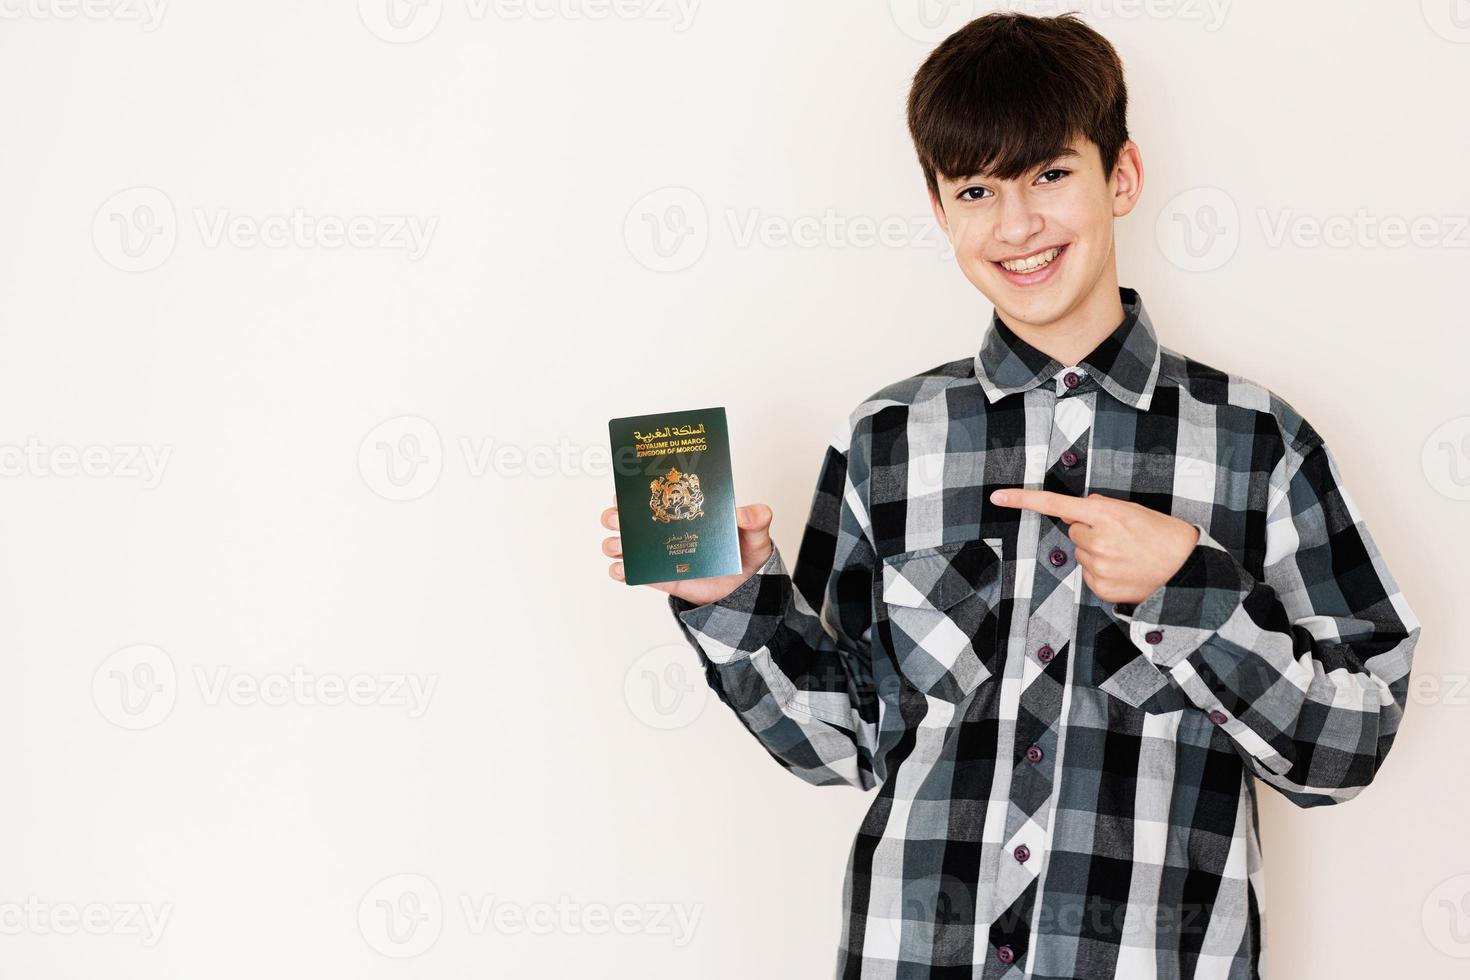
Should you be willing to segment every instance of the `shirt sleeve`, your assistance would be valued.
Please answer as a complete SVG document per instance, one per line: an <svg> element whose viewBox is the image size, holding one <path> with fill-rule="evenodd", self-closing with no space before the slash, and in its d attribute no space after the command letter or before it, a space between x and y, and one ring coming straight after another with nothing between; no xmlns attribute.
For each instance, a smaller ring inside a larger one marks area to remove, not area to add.
<svg viewBox="0 0 1470 980"><path fill-rule="evenodd" d="M801 778L816 785L846 784L866 789L876 786L873 765L879 711L870 667L871 601L875 563L864 509L855 489L845 425L828 444L792 575L776 545L763 566L719 601L699 605L671 595L668 602L682 631L698 655L710 687L779 763Z"/></svg>
<svg viewBox="0 0 1470 980"><path fill-rule="evenodd" d="M1374 778L1396 734L1406 703L1412 655L1421 627L1393 578L1344 486L1333 454L1315 437L1302 448L1291 448L1275 468L1267 504L1263 577L1258 580L1200 524L1197 545L1172 577L1141 602L1112 604L1113 615L1125 625L1134 644L1225 732L1254 773L1302 807L1345 801L1357 795Z"/></svg>

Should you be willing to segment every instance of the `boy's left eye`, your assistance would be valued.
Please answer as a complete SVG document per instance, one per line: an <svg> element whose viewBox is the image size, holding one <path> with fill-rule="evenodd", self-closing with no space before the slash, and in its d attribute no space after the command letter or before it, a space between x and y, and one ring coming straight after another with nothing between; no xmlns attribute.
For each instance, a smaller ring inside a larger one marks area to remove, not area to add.
<svg viewBox="0 0 1470 980"><path fill-rule="evenodd" d="M1058 175L1055 180L1045 181L1048 183L1055 183L1063 177L1067 175L1069 171L1062 169L1052 169L1044 172L1041 176L1045 177L1049 175Z"/></svg>

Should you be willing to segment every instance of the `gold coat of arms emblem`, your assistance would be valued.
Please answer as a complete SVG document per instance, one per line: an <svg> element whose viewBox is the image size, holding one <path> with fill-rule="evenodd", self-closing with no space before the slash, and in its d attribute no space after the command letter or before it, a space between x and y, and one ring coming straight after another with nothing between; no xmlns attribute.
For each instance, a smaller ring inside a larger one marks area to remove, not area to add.
<svg viewBox="0 0 1470 980"><path fill-rule="evenodd" d="M697 475L679 472L675 466L666 473L650 482L651 493L650 504L653 520L664 523L676 520L689 520L703 516L702 506L704 498Z"/></svg>

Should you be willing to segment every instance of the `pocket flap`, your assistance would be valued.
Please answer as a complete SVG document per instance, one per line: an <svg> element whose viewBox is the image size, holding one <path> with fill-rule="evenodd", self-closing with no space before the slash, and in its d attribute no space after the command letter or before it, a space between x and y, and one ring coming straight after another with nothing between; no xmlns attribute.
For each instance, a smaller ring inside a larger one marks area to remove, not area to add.
<svg viewBox="0 0 1470 980"><path fill-rule="evenodd" d="M967 596L983 590L1000 579L1002 569L1001 538L981 539L977 538L908 552L884 558L882 597L886 603L909 607L945 610Z"/></svg>
<svg viewBox="0 0 1470 980"><path fill-rule="evenodd" d="M1113 673L1099 685L1100 689L1124 701L1134 707L1143 707L1151 697L1170 684L1168 678L1143 655L1139 654L1126 665Z"/></svg>
<svg viewBox="0 0 1470 980"><path fill-rule="evenodd" d="M1185 694L1172 679L1135 646L1129 636L1115 621L1109 620L1096 632L1093 648L1093 681L1099 689L1133 707L1152 713L1169 712L1188 704ZM1086 606L1092 616L1106 617L1100 606Z"/></svg>

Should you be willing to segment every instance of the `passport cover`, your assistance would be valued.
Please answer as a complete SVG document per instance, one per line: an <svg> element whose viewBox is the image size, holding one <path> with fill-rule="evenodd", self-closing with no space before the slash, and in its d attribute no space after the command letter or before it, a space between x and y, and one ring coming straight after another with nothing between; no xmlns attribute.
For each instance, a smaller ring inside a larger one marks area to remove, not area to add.
<svg viewBox="0 0 1470 980"><path fill-rule="evenodd" d="M725 408L708 408L611 419L609 425L625 584L633 585L736 574L742 571Z"/></svg>

